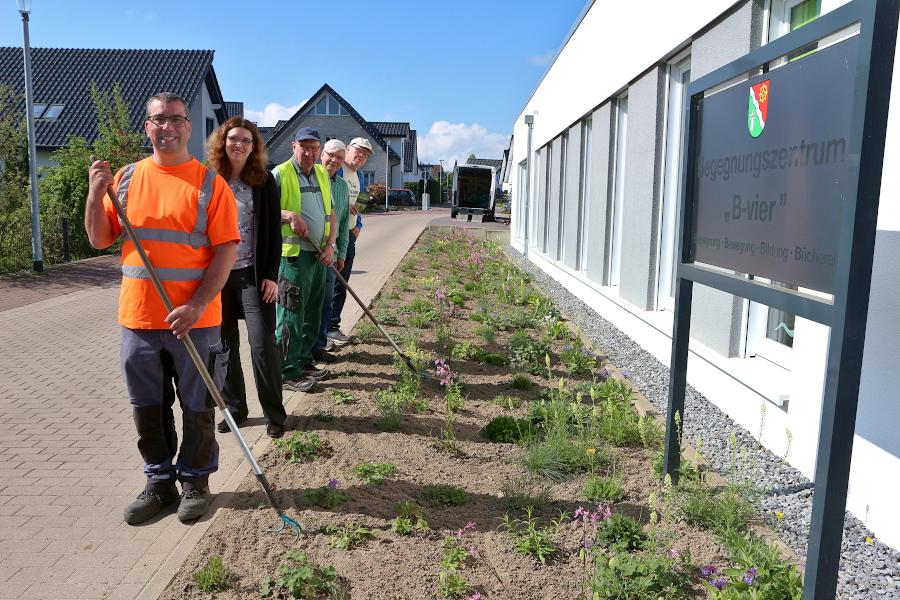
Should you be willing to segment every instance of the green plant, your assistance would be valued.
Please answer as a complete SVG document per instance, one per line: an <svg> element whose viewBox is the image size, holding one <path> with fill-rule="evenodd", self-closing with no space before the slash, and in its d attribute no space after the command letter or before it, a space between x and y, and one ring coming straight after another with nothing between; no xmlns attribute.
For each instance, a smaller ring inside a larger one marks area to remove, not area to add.
<svg viewBox="0 0 900 600"><path fill-rule="evenodd" d="M393 475L396 471L396 466L392 463L363 463L353 467L353 474L365 484L379 484L383 483L385 479Z"/></svg>
<svg viewBox="0 0 900 600"><path fill-rule="evenodd" d="M380 333L374 324L368 320L359 322L354 328L353 334L356 339L363 343L367 343L379 337Z"/></svg>
<svg viewBox="0 0 900 600"><path fill-rule="evenodd" d="M353 404L357 401L354 395L346 390L336 389L332 389L331 394L333 402L337 405L344 404Z"/></svg>
<svg viewBox="0 0 900 600"><path fill-rule="evenodd" d="M506 505L509 510L519 511L531 508L539 510L550 501L550 490L548 485L543 481L527 473L502 483L501 490Z"/></svg>
<svg viewBox="0 0 900 600"><path fill-rule="evenodd" d="M306 496L307 501L323 508L330 509L343 503L349 500L349 496L338 489L339 483L337 479L331 478L325 486L308 490Z"/></svg>
<svg viewBox="0 0 900 600"><path fill-rule="evenodd" d="M505 415L494 418L482 428L481 432L484 437L493 442L514 443L519 443L526 442L535 436L536 432L531 422L526 419L519 419Z"/></svg>
<svg viewBox="0 0 900 600"><path fill-rule="evenodd" d="M581 347L580 343L575 343L564 348L560 354L560 360L572 376L583 376L590 375L596 363L596 358L588 353Z"/></svg>
<svg viewBox="0 0 900 600"><path fill-rule="evenodd" d="M543 336L547 339L554 340L568 340L571 336L569 331L564 322L557 318L552 316L549 316L542 319Z"/></svg>
<svg viewBox="0 0 900 600"><path fill-rule="evenodd" d="M480 355L482 351L481 348L471 341L467 341L456 344L451 351L451 357L456 359L463 360L477 359Z"/></svg>
<svg viewBox="0 0 900 600"><path fill-rule="evenodd" d="M520 373L515 375L512 380L510 384L514 389L523 390L527 391L533 388L536 384L525 374Z"/></svg>
<svg viewBox="0 0 900 600"><path fill-rule="evenodd" d="M584 493L585 497L591 501L610 504L620 502L624 496L623 482L621 477L615 476L589 476L586 482Z"/></svg>
<svg viewBox="0 0 900 600"><path fill-rule="evenodd" d="M801 600L803 580L796 567L788 563L781 558L778 547L774 544L767 544L754 533L731 530L721 533L720 538L731 554L730 559L734 566L720 570L711 564L701 568L701 573L705 578L713 597L722 600L765 600L772 598L791 600Z"/></svg>
<svg viewBox="0 0 900 600"><path fill-rule="evenodd" d="M544 369L544 361L545 357L549 352L549 346L546 342L534 340L526 331L519 330L514 333L511 338L508 346L510 364L521 370L534 375L541 374Z"/></svg>
<svg viewBox="0 0 900 600"><path fill-rule="evenodd" d="M281 563L278 568L278 576L274 578L268 576L264 578L260 592L263 597L274 596L283 590L294 598L313 600L321 598L324 594L331 600L339 600L344 597L337 572L332 566L328 565L322 567L315 565L307 555L299 548L295 548L284 554Z"/></svg>
<svg viewBox="0 0 900 600"><path fill-rule="evenodd" d="M209 557L205 566L200 569L193 574L193 579L200 591L208 593L213 593L223 591L229 588L233 582L234 575L224 564L221 557L213 555Z"/></svg>
<svg viewBox="0 0 900 600"><path fill-rule="evenodd" d="M510 411L517 409L520 405L521 401L518 397L510 395L496 395L492 401L492 403L496 404L505 408Z"/></svg>
<svg viewBox="0 0 900 600"><path fill-rule="evenodd" d="M470 586L466 580L459 572L469 558L477 555L471 548L466 537L477 525L473 522L469 522L454 534L446 536L443 541L443 553L438 574L438 591L441 598L453 599L462 598L468 593Z"/></svg>
<svg viewBox="0 0 900 600"><path fill-rule="evenodd" d="M673 502L677 511L687 522L716 532L733 531L745 531L756 512L755 507L756 492L750 484L744 483L729 482L724 486L715 489L708 486L703 479L693 481L684 479L673 492Z"/></svg>
<svg viewBox="0 0 900 600"><path fill-rule="evenodd" d="M395 326L399 325L399 319L396 313L392 310L388 308L379 308L375 313L376 318L382 326Z"/></svg>
<svg viewBox="0 0 900 600"><path fill-rule="evenodd" d="M477 326L475 330L475 334L483 339L486 343L492 344L496 342L496 331L495 327L490 324L486 323L482 323Z"/></svg>
<svg viewBox="0 0 900 600"><path fill-rule="evenodd" d="M304 432L295 432L288 437L274 440L274 445L283 451L288 461L293 463L302 462L308 462L318 459L331 449L328 442L321 439L317 433L308 431Z"/></svg>
<svg viewBox="0 0 900 600"><path fill-rule="evenodd" d="M631 554L627 552L621 551L610 557L600 553L596 557L593 572L588 582L594 600L638 600L663 598L667 600L679 600L687 598L690 572L689 554L686 552L676 558L670 553L652 551Z"/></svg>
<svg viewBox="0 0 900 600"><path fill-rule="evenodd" d="M399 515L393 519L391 526L391 530L400 535L408 535L414 531L423 532L427 532L430 528L422 513L414 503L408 500L402 500L397 502L396 507ZM415 522L412 521L415 517Z"/></svg>
<svg viewBox="0 0 900 600"><path fill-rule="evenodd" d="M365 527L354 521L352 521L340 527L330 525L325 527L325 532L331 534L329 545L339 550L349 550L360 545L366 541L375 537L373 530Z"/></svg>
<svg viewBox="0 0 900 600"><path fill-rule="evenodd" d="M470 496L464 489L448 484L436 484L424 486L423 494L423 498L433 506L458 506L466 504L470 501Z"/></svg>
<svg viewBox="0 0 900 600"><path fill-rule="evenodd" d="M602 546L628 552L638 550L643 548L648 537L638 522L630 516L619 513L615 513L599 525L597 535L597 543Z"/></svg>
<svg viewBox="0 0 900 600"><path fill-rule="evenodd" d="M609 463L609 455L604 449L589 445L583 440L571 439L558 432L551 432L543 441L533 444L527 448L523 463L528 470L537 473L554 481L561 481L573 475L587 472L596 467Z"/></svg>
<svg viewBox="0 0 900 600"><path fill-rule="evenodd" d="M565 515L561 515L559 520L540 528L536 518L532 517L533 509L528 506L525 519L510 519L509 514L504 515L500 528L506 531L511 537L513 541L513 545L517 552L524 555L530 555L537 559L542 565L546 565L547 560L556 557L560 550L554 539L560 528L560 524L565 519Z"/></svg>

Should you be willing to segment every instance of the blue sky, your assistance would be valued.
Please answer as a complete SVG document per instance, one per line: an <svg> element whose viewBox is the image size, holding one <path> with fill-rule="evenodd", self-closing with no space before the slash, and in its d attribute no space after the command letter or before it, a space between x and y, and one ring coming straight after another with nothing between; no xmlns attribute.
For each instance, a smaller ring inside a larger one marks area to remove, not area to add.
<svg viewBox="0 0 900 600"><path fill-rule="evenodd" d="M394 0L387 2L276 0L252 3L227 0L141 3L130 0L33 0L30 27L32 47L214 49L214 65L225 99L243 101L248 114L266 124L288 116L326 81L368 120L407 121L418 131L420 161L427 162L475 155L498 159L506 146L514 119L580 12L585 0L491 0L446 2ZM14 0L0 0L0 46L20 46L23 32Z"/></svg>

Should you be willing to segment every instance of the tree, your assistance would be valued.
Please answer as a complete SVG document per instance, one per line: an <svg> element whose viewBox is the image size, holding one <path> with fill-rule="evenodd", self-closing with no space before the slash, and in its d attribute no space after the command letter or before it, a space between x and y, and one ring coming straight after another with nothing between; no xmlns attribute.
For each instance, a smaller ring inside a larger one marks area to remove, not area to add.
<svg viewBox="0 0 900 600"><path fill-rule="evenodd" d="M467 161L468 164L470 164L476 159L476 155L474 153L470 153L468 156Z"/></svg>
<svg viewBox="0 0 900 600"><path fill-rule="evenodd" d="M101 92L93 83L90 91L98 119L97 128L98 134L92 149L84 138L71 136L66 146L54 152L53 159L58 165L44 169L41 180L42 220L47 222L43 229L47 232L45 253L52 260L60 260L62 248L60 221L68 217L70 226L70 249L73 256L82 257L97 254L90 246L82 225L88 188L88 175L91 155L108 160L113 171L142 158L145 153L143 136L131 129L129 108L123 99L119 83L109 92Z"/></svg>
<svg viewBox="0 0 900 600"><path fill-rule="evenodd" d="M30 235L30 193L28 163L27 130L24 115L24 103L21 97L10 87L0 84L0 272L7 272L30 267L32 258Z"/></svg>

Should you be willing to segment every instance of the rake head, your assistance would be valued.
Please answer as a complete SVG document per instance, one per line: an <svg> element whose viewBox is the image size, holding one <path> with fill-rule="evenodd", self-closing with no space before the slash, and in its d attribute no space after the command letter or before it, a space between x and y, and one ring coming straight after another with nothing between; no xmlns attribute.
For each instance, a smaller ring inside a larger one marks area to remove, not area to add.
<svg viewBox="0 0 900 600"><path fill-rule="evenodd" d="M285 530L286 526L295 532L295 542L299 541L302 531L301 525L295 520L283 513L280 513L281 524L274 528L265 530L270 533L279 533Z"/></svg>

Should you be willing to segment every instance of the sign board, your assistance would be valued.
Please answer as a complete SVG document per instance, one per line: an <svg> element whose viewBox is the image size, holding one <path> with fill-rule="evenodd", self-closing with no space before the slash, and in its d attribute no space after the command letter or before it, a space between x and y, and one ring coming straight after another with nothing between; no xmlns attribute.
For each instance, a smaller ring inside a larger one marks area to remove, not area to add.
<svg viewBox="0 0 900 600"><path fill-rule="evenodd" d="M855 36L722 91L699 99L695 117L698 134L694 174L694 220L691 240L694 261L833 294L842 208L842 194L848 173L850 132L856 73L854 67L859 44Z"/></svg>
<svg viewBox="0 0 900 600"><path fill-rule="evenodd" d="M682 173L678 257L663 471L677 484L681 457L680 420L690 418L684 412L694 282L821 323L831 328L819 431L812 510L804 580L803 600L831 600L835 598L864 346L875 239L900 0L854 0L688 84ZM785 284L831 293L832 299L787 288ZM827 40L850 36L829 46Z"/></svg>

